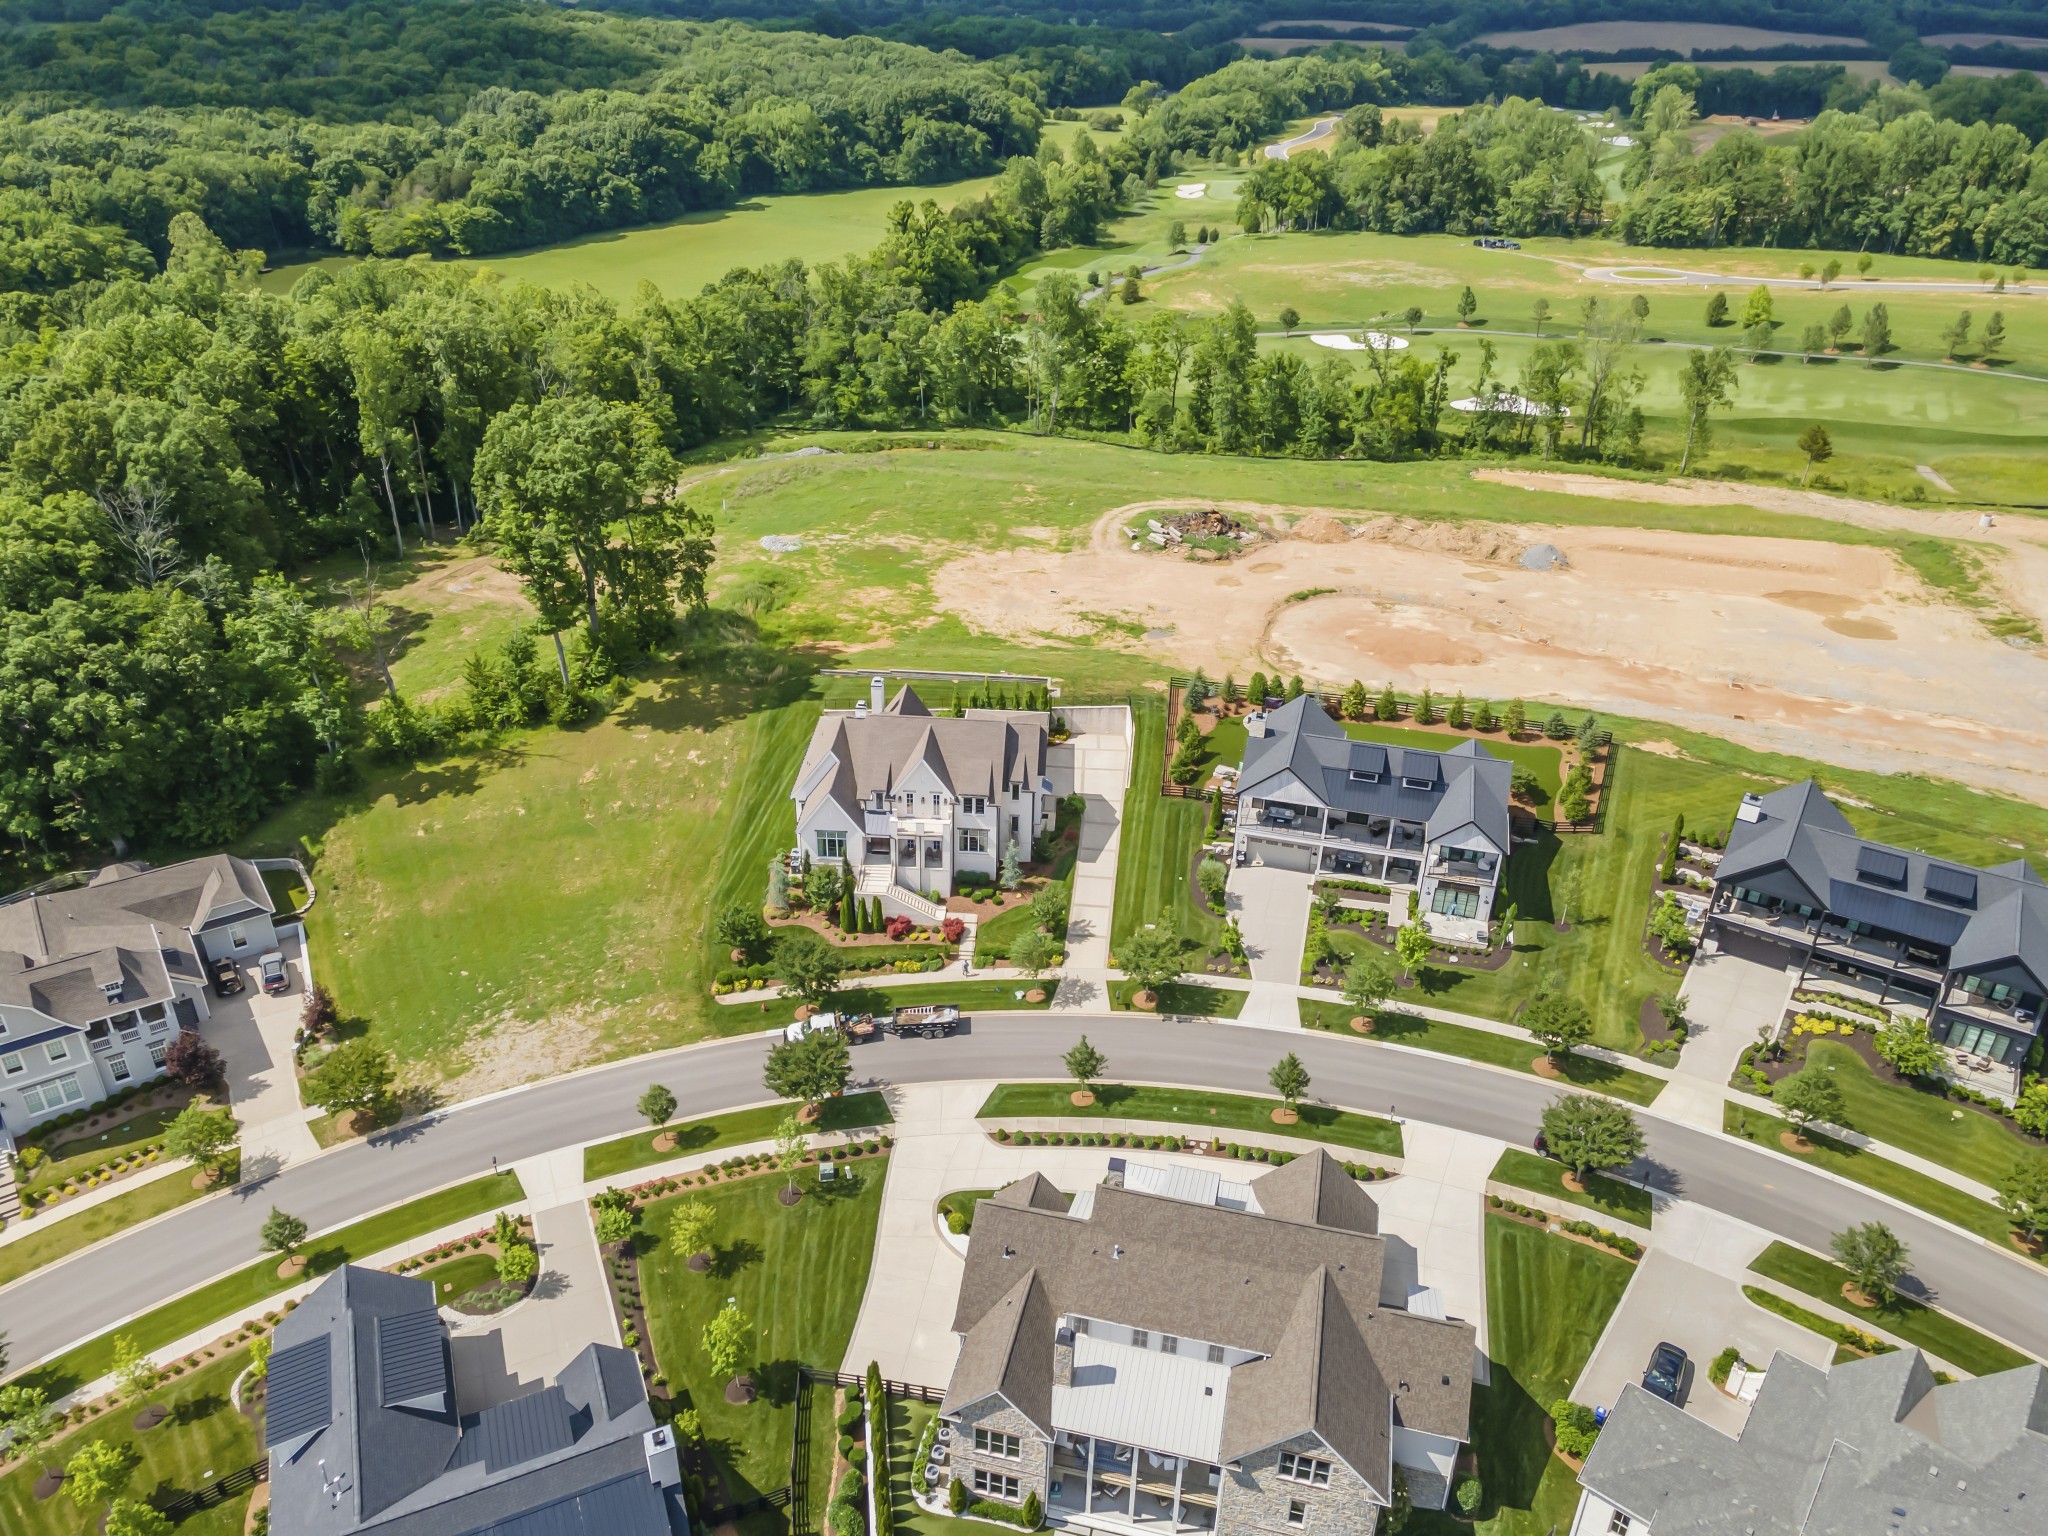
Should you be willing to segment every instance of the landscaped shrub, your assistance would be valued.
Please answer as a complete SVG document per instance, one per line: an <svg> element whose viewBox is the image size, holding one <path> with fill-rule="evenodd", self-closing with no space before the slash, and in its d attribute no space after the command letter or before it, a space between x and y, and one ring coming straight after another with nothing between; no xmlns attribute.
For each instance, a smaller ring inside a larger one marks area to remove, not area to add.
<svg viewBox="0 0 2048 1536"><path fill-rule="evenodd" d="M1560 1454L1576 1459L1583 1459L1590 1451L1599 1431L1591 1408L1565 1399L1559 1399L1552 1406L1551 1415L1556 1431L1556 1447Z"/></svg>
<svg viewBox="0 0 2048 1536"><path fill-rule="evenodd" d="M1459 1481L1455 1490L1455 1500L1461 1512L1469 1516L1474 1514L1483 1500L1483 1486L1477 1477L1468 1477Z"/></svg>
<svg viewBox="0 0 2048 1536"><path fill-rule="evenodd" d="M1709 1371L1710 1381L1717 1387L1725 1386L1733 1367L1741 1361L1740 1351L1732 1344L1719 1352L1710 1364Z"/></svg>
<svg viewBox="0 0 2048 1536"><path fill-rule="evenodd" d="M867 1459L867 1452L864 1446L856 1444L846 1454L850 1465L856 1468L864 1467Z"/></svg>

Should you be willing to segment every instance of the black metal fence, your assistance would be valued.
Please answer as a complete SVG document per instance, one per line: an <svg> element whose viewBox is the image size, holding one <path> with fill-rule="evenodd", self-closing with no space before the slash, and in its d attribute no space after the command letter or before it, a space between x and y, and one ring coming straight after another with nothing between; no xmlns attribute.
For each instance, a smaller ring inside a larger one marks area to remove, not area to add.
<svg viewBox="0 0 2048 1536"><path fill-rule="evenodd" d="M230 1498L249 1491L257 1484L268 1480L269 1466L267 1458L236 1470L217 1480L159 1507L161 1513L174 1522L181 1520L199 1511L217 1506Z"/></svg>

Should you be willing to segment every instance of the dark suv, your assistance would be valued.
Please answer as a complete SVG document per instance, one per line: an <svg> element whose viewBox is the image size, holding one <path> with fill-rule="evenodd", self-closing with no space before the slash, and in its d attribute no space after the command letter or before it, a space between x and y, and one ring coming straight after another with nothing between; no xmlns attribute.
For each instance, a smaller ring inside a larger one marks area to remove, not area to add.
<svg viewBox="0 0 2048 1536"><path fill-rule="evenodd" d="M1660 1342L1654 1350L1641 1384L1646 1391L1676 1405L1684 1382L1689 1360L1685 1352L1677 1346L1668 1342Z"/></svg>
<svg viewBox="0 0 2048 1536"><path fill-rule="evenodd" d="M245 983L239 968L231 958L221 957L211 962L211 973L214 990L218 996L225 997L240 993L244 988Z"/></svg>

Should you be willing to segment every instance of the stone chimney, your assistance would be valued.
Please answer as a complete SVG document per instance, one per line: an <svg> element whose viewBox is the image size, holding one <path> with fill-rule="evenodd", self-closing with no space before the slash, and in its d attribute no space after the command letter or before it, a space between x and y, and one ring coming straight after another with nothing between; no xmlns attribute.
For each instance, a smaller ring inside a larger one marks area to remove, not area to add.
<svg viewBox="0 0 2048 1536"><path fill-rule="evenodd" d="M1072 1327L1062 1326L1057 1331L1056 1335L1053 1385L1061 1387L1070 1387L1072 1383L1075 1335Z"/></svg>

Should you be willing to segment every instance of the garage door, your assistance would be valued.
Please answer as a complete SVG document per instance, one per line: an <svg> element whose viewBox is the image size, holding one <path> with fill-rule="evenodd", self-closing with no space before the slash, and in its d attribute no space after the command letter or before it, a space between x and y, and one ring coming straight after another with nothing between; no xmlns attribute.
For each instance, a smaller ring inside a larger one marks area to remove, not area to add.
<svg viewBox="0 0 2048 1536"><path fill-rule="evenodd" d="M1306 873L1313 871L1315 858L1314 850L1300 845L1253 837L1248 837L1246 841L1247 863Z"/></svg>

